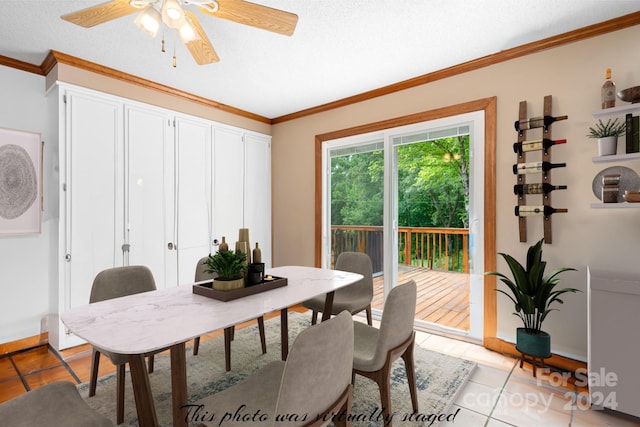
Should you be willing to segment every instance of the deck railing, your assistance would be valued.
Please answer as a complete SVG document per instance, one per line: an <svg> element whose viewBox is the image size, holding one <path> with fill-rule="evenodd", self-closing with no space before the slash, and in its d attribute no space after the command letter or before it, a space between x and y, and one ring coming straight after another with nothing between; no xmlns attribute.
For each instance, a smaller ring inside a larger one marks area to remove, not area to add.
<svg viewBox="0 0 640 427"><path fill-rule="evenodd" d="M454 228L414 227L400 227L398 231L399 253L399 264L416 266L445 271L469 272L468 239L468 229ZM333 263L338 254L344 251L355 251L367 253L372 259L374 272L383 271L383 228L379 226L332 226L332 234L331 239L332 245Z"/></svg>

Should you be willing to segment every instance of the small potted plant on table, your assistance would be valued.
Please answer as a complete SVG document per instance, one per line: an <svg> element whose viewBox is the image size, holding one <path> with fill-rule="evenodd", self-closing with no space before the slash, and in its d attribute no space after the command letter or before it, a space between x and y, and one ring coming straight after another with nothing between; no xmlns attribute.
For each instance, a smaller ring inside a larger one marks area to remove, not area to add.
<svg viewBox="0 0 640 427"><path fill-rule="evenodd" d="M512 274L512 279L499 272L489 272L485 274L498 276L503 283L507 285L511 293L498 289L497 291L507 296L515 304L515 315L521 319L524 327L517 329L516 344L517 350L524 354L541 359L550 357L550 335L542 330L542 324L548 314L553 310L550 307L553 302L564 303L559 297L566 293L580 292L578 289L570 288L555 289L559 282L558 274L567 271L577 271L573 268L560 268L545 276L546 261L542 261L542 239L528 249L526 267L521 264L509 254L499 253L507 263Z"/></svg>
<svg viewBox="0 0 640 427"><path fill-rule="evenodd" d="M618 122L618 118L613 119L615 120L609 119L604 124L600 118L594 127L590 127L588 137L591 138L597 139L598 143L598 152L600 156L609 155L615 155L617 151L617 145L618 137L626 133L626 124Z"/></svg>
<svg viewBox="0 0 640 427"><path fill-rule="evenodd" d="M213 255L209 255L205 262L208 267L207 273L216 273L217 275L214 279L212 285L214 289L223 291L236 289L244 287L244 277L247 267L246 258L246 254L240 251L234 252L230 250L221 249Z"/></svg>

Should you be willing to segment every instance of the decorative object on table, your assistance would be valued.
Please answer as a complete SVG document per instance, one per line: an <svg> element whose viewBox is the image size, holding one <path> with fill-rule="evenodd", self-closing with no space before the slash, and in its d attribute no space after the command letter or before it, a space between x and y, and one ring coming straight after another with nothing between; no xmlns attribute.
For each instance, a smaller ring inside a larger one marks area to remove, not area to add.
<svg viewBox="0 0 640 427"><path fill-rule="evenodd" d="M286 278L274 276L267 276L261 283L251 286L244 286L239 288L228 290L219 290L214 288L211 282L202 283L193 285L192 290L193 293L225 302L230 301L247 296L267 291L288 285L288 279Z"/></svg>
<svg viewBox="0 0 640 427"><path fill-rule="evenodd" d="M618 194L617 203L620 203L624 201L623 194L626 192L638 191L640 188L640 177L634 170L627 167L619 166L614 166L603 169L595 176L592 183L592 190L596 198L602 201L602 197L603 177L606 175L620 175L618 189Z"/></svg>
<svg viewBox="0 0 640 427"><path fill-rule="evenodd" d="M259 244L257 241L253 250L253 262L256 263L262 263L262 255L260 247L259 249Z"/></svg>
<svg viewBox="0 0 640 427"><path fill-rule="evenodd" d="M601 88L601 108L604 109L611 108L615 107L616 97L616 88L615 84L611 79L611 69L607 68L605 72L605 81Z"/></svg>
<svg viewBox="0 0 640 427"><path fill-rule="evenodd" d="M217 273L217 277L213 281L213 288L217 290L227 291L244 287L244 277L247 269L246 254L240 251L219 250L213 255L209 255L205 262L208 267L207 273Z"/></svg>
<svg viewBox="0 0 640 427"><path fill-rule="evenodd" d="M635 86L619 91L617 94L618 98L625 102L629 102L634 103L640 102L640 86Z"/></svg>
<svg viewBox="0 0 640 427"><path fill-rule="evenodd" d="M42 169L43 143L40 138L40 134L9 129L0 128L0 235L13 235L37 233L41 233L41 212L43 207L42 192Z"/></svg>
<svg viewBox="0 0 640 427"><path fill-rule="evenodd" d="M617 145L618 137L626 133L626 122L619 122L618 118L613 119L609 118L605 124L600 118L594 127L589 127L589 132L586 137L597 139L598 145L598 152L600 156L611 155L615 155L617 151Z"/></svg>
<svg viewBox="0 0 640 427"><path fill-rule="evenodd" d="M249 228L239 228L239 235L238 240L236 243L236 251L241 250L246 256L246 260L249 265L252 261L251 258L251 247L249 237Z"/></svg>
<svg viewBox="0 0 640 427"><path fill-rule="evenodd" d="M223 250L227 251L228 249L228 244L226 241L226 237L224 236L222 236L222 240L218 248L218 250Z"/></svg>
<svg viewBox="0 0 640 427"><path fill-rule="evenodd" d="M256 324L236 329L235 333L233 359L234 364L232 372L226 372L223 336L202 340L200 353L207 356L207 364L197 357L187 357L186 361L189 380L189 403L194 403L205 396L228 388L269 363L281 359L281 333L279 316L265 321L265 333L271 351L263 355L258 355L255 350L255 337L258 332ZM414 352L414 362L420 412L424 414L456 414L455 400L461 396L460 392L475 370L476 363L457 357L425 349L416 345ZM159 426L172 426L170 355L156 356L155 373L149 376L151 387L158 395L155 404ZM361 414L360 419L354 417L352 427L366 427L382 425L381 421L369 420L369 415L380 413L380 395L375 382L363 380L355 382L353 390L353 403L351 414ZM105 392L92 398L87 399L88 383L78 384L78 390L89 406L115 422L115 374L110 374L99 378ZM394 421L412 413L411 403L406 375L391 375L392 407L396 414ZM306 313L289 312L288 319L290 342L301 332L310 327L310 319ZM121 426L139 426L133 394L127 381L125 422ZM418 427L419 422L407 423L411 427ZM252 422L245 422L246 427L252 427ZM449 423L443 421L440 425L446 427Z"/></svg>
<svg viewBox="0 0 640 427"><path fill-rule="evenodd" d="M248 282L247 286L257 285L263 282L264 276L265 264L260 262L255 262L249 265L248 274Z"/></svg>
<svg viewBox="0 0 640 427"><path fill-rule="evenodd" d="M515 315L521 318L524 328L517 328L516 347L522 354L521 367L526 355L533 357L534 377L536 374L536 364L539 359L542 364L543 359L550 357L550 335L542 330L542 324L548 314L553 310L550 306L555 302L562 304L564 302L560 298L563 294L579 292L579 289L569 288L555 289L559 282L558 275L566 271L577 271L573 268L560 268L545 276L546 261L542 261L542 249L543 239L528 248L525 267L513 257L504 253L499 253L506 262L512 274L512 279L499 272L488 272L484 274L497 276L509 289L512 294L496 288L496 291L505 295L515 304Z"/></svg>
<svg viewBox="0 0 640 427"><path fill-rule="evenodd" d="M513 145L513 149L517 156L517 164L513 165L513 173L517 175L517 181L513 191L517 196L518 204L514 210L518 218L519 238L521 242L527 242L527 216L542 216L544 220L544 243L552 244L551 213L568 211L561 208L555 209L551 207L551 191L555 189L566 189L566 186L552 186L551 181L551 169L559 167L565 167L567 163L551 163L551 148L557 145L566 143L566 139L552 140L551 125L557 121L569 119L567 115L554 117L552 111L552 95L544 96L543 116L527 119L527 101L520 101L518 120L513 124L518 134L518 140ZM536 128L542 128L542 135L536 139L526 139L527 133ZM542 202L531 203L527 201L527 195L535 195L539 193L542 197ZM541 174L541 178L537 183L527 184L526 179L532 174ZM526 157L527 153L536 154L535 151L541 151L541 156L535 161L527 161Z"/></svg>
<svg viewBox="0 0 640 427"><path fill-rule="evenodd" d="M620 174L607 174L602 176L602 203L617 203L618 199L619 192Z"/></svg>

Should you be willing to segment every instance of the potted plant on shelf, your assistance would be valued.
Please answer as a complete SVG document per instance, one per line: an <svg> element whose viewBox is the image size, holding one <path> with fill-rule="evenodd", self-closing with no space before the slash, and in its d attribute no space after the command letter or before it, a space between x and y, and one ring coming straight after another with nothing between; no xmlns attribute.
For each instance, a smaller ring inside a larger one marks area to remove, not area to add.
<svg viewBox="0 0 640 427"><path fill-rule="evenodd" d="M625 134L626 130L626 123L622 122L619 122L618 118L613 119L615 120L609 119L604 124L600 118L594 127L590 127L588 137L597 139L598 143L598 151L600 156L609 155L615 155L617 151L617 141L619 136Z"/></svg>
<svg viewBox="0 0 640 427"><path fill-rule="evenodd" d="M489 272L485 274L498 276L503 283L507 285L511 293L499 289L495 290L504 294L516 305L514 314L522 320L524 327L517 328L516 347L520 352L528 355L543 358L550 357L550 335L542 330L542 323L550 312L555 309L549 308L553 302L564 303L559 297L566 293L580 292L578 289L570 288L555 289L559 282L558 274L567 271L577 271L573 268L560 268L545 276L546 261L542 261L542 250L543 238L529 248L527 253L526 268L511 256L503 253L499 253L507 263L512 274L512 279L499 272Z"/></svg>
<svg viewBox="0 0 640 427"><path fill-rule="evenodd" d="M240 251L235 252L222 249L217 252L213 255L210 254L204 263L208 266L207 273L216 273L217 275L214 279L212 285L214 289L225 291L240 288L244 286L244 277L247 267L246 258L246 254Z"/></svg>

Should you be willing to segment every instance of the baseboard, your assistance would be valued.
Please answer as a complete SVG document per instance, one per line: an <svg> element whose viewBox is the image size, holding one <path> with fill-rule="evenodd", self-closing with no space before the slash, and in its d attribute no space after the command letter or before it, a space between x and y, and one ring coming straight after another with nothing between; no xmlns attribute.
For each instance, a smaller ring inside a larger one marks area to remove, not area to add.
<svg viewBox="0 0 640 427"><path fill-rule="evenodd" d="M0 344L0 355L2 355L19 351L48 344L48 331L34 336L25 338L10 342Z"/></svg>
<svg viewBox="0 0 640 427"><path fill-rule="evenodd" d="M587 368L587 364L582 361L572 359L562 356L553 353L552 356L544 361L546 365L570 372L575 372L579 369L585 370ZM521 353L516 348L515 344L503 340L496 337L485 337L484 342L484 347L490 350L516 357L517 358L521 357Z"/></svg>

